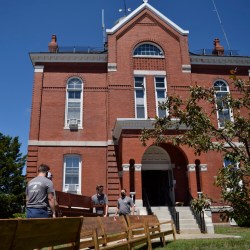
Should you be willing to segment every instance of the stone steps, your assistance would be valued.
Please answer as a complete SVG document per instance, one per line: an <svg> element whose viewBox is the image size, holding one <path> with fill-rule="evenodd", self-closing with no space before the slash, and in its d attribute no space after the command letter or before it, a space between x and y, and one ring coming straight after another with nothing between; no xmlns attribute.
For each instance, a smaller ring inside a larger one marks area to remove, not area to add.
<svg viewBox="0 0 250 250"><path fill-rule="evenodd" d="M180 225L180 233L183 234L201 234L199 227L193 214L190 208L191 207L176 207L176 209L179 213ZM156 214L160 221L169 220L171 219L171 217L168 207L151 207L153 213Z"/></svg>

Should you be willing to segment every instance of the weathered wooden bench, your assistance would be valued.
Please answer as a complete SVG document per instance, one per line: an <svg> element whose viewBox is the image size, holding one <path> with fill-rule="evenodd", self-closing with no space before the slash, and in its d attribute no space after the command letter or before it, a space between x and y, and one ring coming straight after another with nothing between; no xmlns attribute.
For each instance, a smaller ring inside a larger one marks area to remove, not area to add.
<svg viewBox="0 0 250 250"><path fill-rule="evenodd" d="M0 220L0 229L1 249L12 250L31 250L39 248L50 247L56 246L56 249L65 250L78 250L80 241L80 231L82 226L83 218L79 217L77 218L60 218L38 219L20 219Z"/></svg>
<svg viewBox="0 0 250 250"><path fill-rule="evenodd" d="M96 250L101 244L104 245L105 245L105 240L104 236L105 236L101 223L98 217L84 217L84 221L81 229L80 238L80 249L87 248L93 248L93 246Z"/></svg>
<svg viewBox="0 0 250 250"><path fill-rule="evenodd" d="M18 221L19 220L9 219L1 219L0 222L0 249L4 249L8 250L11 249L13 241L14 243L15 232L17 227Z"/></svg>
<svg viewBox="0 0 250 250"><path fill-rule="evenodd" d="M173 239L176 240L176 232L174 224L172 220L165 221L161 222L159 221L157 216L155 215L129 215L125 217L128 224L128 226L134 226L141 223L145 223L145 225L148 229L149 236L151 240L153 239L160 238L160 240L163 246L165 246L165 236L168 235L173 235ZM163 230L161 226L166 224L169 228Z"/></svg>
<svg viewBox="0 0 250 250"><path fill-rule="evenodd" d="M128 226L124 216L119 216L117 217L99 217L100 222L103 229L104 235L104 245L102 246L101 247L99 243L99 249L105 250L112 249L131 249L135 247L136 246L146 244L149 250L151 250L152 249L151 242L144 224L138 224L130 227ZM136 234L135 231L140 231L140 234Z"/></svg>
<svg viewBox="0 0 250 250"><path fill-rule="evenodd" d="M147 245L149 250L152 250L150 238L148 236L147 231L144 224L138 224L132 227L128 227L125 219L122 215L118 217L84 217L84 220L81 232L80 241L80 249L89 248L93 248L97 250L101 250L118 249L120 250L125 249L131 249L139 245ZM140 230L140 234L135 233Z"/></svg>
<svg viewBox="0 0 250 250"><path fill-rule="evenodd" d="M88 216L86 217L94 216L98 216L94 213L93 212L93 208L92 201L90 196L86 196L68 193L63 192L59 191L56 191L56 199L58 204L57 208L59 217L64 216L68 217L83 216Z"/></svg>

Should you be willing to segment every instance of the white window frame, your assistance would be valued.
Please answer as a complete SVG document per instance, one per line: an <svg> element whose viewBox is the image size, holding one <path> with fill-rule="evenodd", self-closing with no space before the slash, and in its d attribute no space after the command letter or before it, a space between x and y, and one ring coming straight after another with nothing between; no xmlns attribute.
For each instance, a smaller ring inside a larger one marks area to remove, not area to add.
<svg viewBox="0 0 250 250"><path fill-rule="evenodd" d="M155 92L156 108L156 114L159 118L159 102L166 101L167 97L167 89L166 76L160 76L156 75L158 76L154 76L154 80ZM164 87L157 87L156 84L156 78L164 78ZM165 90L164 93L164 98L160 98L159 100L157 93L157 90ZM166 109L165 111L165 116L169 115L168 114L168 112Z"/></svg>
<svg viewBox="0 0 250 250"><path fill-rule="evenodd" d="M69 102L73 102L77 103L79 102L80 104L80 118L78 121L77 119L78 129L82 129L83 119L83 85L83 80L78 77L72 77L68 79L66 89L66 96L65 113L65 124L64 128L66 129L70 129L69 125L68 112L68 108ZM81 89L75 89L81 91L81 93L79 101L77 100L79 99L70 99L69 96L69 90L68 86L71 80L72 80L75 79L80 80L82 85Z"/></svg>
<svg viewBox="0 0 250 250"><path fill-rule="evenodd" d="M141 75L134 75L134 93L135 109L135 118L138 119L147 119L148 115L147 114L147 104L146 87L146 77ZM138 118L137 111L137 105L136 90L139 90L142 89L144 93L144 96L143 101L145 117L143 118ZM142 87L141 88L137 87L135 87L135 79L136 77L140 77L144 79L143 80Z"/></svg>
<svg viewBox="0 0 250 250"><path fill-rule="evenodd" d="M226 93L230 94L230 92L228 84L225 80L219 79L218 79L214 82L213 86L215 89L215 84L219 82L220 82L224 83L227 88L227 90L225 91L214 91L216 92L215 94L216 102L215 106L216 104L216 110L217 108L217 97L216 93L218 92L222 93ZM220 124L223 122L220 122L220 115L218 110L216 111L218 126L220 128L222 128L225 127ZM233 121L233 116L232 109L228 108L229 115L230 117L230 121L234 122Z"/></svg>
<svg viewBox="0 0 250 250"><path fill-rule="evenodd" d="M133 53L133 57L143 57L152 58L150 57L155 58L164 58L165 56L164 57L164 52L161 47L154 43L150 42L144 42L139 44L134 48ZM146 44L152 45L159 49L160 50L162 55L136 55L134 54L136 49L141 46L143 45L147 45Z"/></svg>
<svg viewBox="0 0 250 250"><path fill-rule="evenodd" d="M78 184L72 184L70 185L75 185L77 190L76 189L76 194L81 194L81 186L82 179L81 181L82 165L82 160L80 155L76 154L67 154L69 155L64 155L63 164L63 192L68 192L70 193L69 183L66 184L65 182L66 180L66 159L71 158L77 158L79 159L79 163L78 180Z"/></svg>

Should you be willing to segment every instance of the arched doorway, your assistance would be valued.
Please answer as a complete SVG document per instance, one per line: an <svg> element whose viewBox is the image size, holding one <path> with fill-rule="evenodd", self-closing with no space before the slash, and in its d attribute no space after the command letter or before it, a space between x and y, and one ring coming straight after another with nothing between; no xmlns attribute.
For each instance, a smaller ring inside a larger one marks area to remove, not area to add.
<svg viewBox="0 0 250 250"><path fill-rule="evenodd" d="M173 185L173 169L174 165L171 162L170 157L166 150L161 147L157 146L150 146L145 152L142 159L142 191L143 205L146 206L148 202L151 206L167 206L171 205L175 203L175 199Z"/></svg>

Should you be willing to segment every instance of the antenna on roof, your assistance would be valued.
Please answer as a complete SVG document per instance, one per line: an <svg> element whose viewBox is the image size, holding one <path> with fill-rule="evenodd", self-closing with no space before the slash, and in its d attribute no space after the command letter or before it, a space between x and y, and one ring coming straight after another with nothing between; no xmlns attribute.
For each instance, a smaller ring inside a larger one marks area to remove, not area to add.
<svg viewBox="0 0 250 250"><path fill-rule="evenodd" d="M212 0L212 2L214 6L214 11L216 12L220 25L226 41L228 48L230 51L230 47L228 39L222 23L219 13L215 4L214 0Z"/></svg>
<svg viewBox="0 0 250 250"><path fill-rule="evenodd" d="M106 42L106 33L105 29L104 14L104 9L102 9L102 25L103 39L104 48L105 48Z"/></svg>

